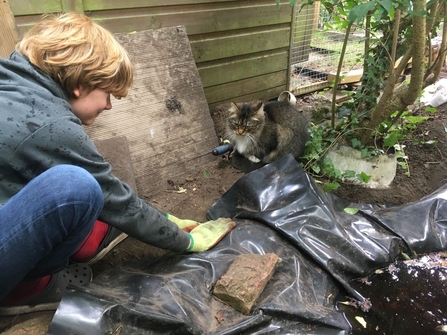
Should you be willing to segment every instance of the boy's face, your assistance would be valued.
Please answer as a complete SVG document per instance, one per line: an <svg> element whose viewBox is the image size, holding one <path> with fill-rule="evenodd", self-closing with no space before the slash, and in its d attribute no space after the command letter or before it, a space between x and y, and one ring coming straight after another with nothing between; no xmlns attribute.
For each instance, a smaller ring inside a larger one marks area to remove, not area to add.
<svg viewBox="0 0 447 335"><path fill-rule="evenodd" d="M72 107L74 114L81 120L82 124L87 125L91 125L95 120L97 116L105 110L110 110L112 106L110 99L110 93L107 92L101 89L95 89L89 92L81 88L79 89L75 89L73 93L73 97L69 99L69 102Z"/></svg>

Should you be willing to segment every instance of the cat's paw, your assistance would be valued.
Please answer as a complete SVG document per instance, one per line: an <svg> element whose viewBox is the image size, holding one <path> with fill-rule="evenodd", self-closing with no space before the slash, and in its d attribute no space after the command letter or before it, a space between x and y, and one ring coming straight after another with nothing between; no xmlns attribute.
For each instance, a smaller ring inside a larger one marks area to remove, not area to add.
<svg viewBox="0 0 447 335"><path fill-rule="evenodd" d="M252 155L248 157L249 160L254 163L259 163L260 161L261 160L256 157Z"/></svg>

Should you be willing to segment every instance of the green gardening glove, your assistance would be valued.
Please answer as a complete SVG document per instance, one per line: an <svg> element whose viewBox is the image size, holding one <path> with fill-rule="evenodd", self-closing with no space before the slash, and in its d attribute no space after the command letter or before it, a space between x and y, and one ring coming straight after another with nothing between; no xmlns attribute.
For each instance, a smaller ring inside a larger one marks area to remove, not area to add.
<svg viewBox="0 0 447 335"><path fill-rule="evenodd" d="M166 218L174 223L180 228L185 231L188 232L197 227L199 224L198 222L191 220L183 220L176 217L168 213L165 214Z"/></svg>
<svg viewBox="0 0 447 335"><path fill-rule="evenodd" d="M235 222L228 218L220 218L214 221L210 221L200 224L189 233L191 241L189 248L185 251L190 252L200 252L205 251L210 249L214 246L230 231L236 226Z"/></svg>

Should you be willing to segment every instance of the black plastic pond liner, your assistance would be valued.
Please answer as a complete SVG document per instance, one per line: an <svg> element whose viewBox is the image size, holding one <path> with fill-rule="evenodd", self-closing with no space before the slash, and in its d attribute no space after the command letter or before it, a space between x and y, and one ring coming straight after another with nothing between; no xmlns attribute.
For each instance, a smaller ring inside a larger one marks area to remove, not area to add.
<svg viewBox="0 0 447 335"><path fill-rule="evenodd" d="M283 159L246 174L208 210L208 218L233 217L238 225L218 245L208 252L195 254L167 255L159 259L125 263L95 278L93 282L82 288L70 288L62 300L48 331L52 335L77 334L324 334L350 334L352 328L344 313L337 309L335 299L339 294L349 296L362 304L369 300L351 285L354 279L368 276L376 269L385 267L393 262L403 253L411 255L446 249L447 209L445 202L447 189L444 182L420 201L401 206L382 206L352 203L322 191L290 155ZM245 253L265 254L271 252L276 254L283 260L248 317L212 297L212 287L238 255ZM358 213L354 215L346 213L344 208L358 208Z"/></svg>

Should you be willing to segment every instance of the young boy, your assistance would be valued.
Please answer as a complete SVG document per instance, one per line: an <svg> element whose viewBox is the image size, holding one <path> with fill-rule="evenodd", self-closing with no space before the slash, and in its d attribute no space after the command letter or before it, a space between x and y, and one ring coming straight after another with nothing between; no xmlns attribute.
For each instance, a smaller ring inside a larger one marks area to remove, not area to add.
<svg viewBox="0 0 447 335"><path fill-rule="evenodd" d="M179 219L159 211L137 196L130 187L111 174L111 166L105 162L84 130L83 125L91 125L100 114L112 108L110 95L120 98L126 96L133 80L133 70L126 51L114 38L112 34L82 14L70 13L62 15L45 17L28 31L8 60L0 58L0 303L0 315L56 309L67 283L84 284L92 279L91 269L87 265L99 260L117 244L129 235L151 245L176 252L207 250L220 240L235 224L229 220L219 220L202 224L189 233L184 232L197 226L197 222Z"/></svg>

